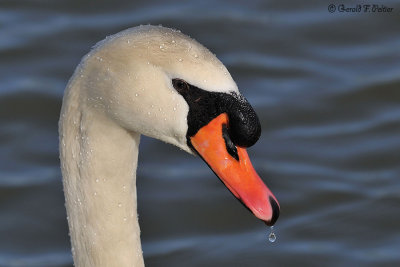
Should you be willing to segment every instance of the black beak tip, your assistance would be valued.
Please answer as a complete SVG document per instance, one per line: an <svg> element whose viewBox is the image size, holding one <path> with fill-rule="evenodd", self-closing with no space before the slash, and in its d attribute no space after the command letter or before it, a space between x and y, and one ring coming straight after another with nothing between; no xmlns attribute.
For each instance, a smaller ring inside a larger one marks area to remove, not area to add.
<svg viewBox="0 0 400 267"><path fill-rule="evenodd" d="M275 199L270 196L269 199L271 204L272 210L272 216L270 221L265 221L265 224L269 226L273 226L279 218L280 210L279 206L275 200Z"/></svg>

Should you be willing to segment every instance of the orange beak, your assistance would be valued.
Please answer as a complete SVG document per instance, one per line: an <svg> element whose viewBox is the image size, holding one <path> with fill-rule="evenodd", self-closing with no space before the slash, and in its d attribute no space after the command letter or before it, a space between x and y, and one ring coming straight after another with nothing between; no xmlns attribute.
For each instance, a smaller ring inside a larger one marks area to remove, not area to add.
<svg viewBox="0 0 400 267"><path fill-rule="evenodd" d="M279 217L279 205L275 197L258 175L254 169L251 163L245 148L239 147L235 147L231 142L227 133L224 133L224 127L229 127L228 118L227 114L223 113L201 128L190 140L193 146L197 152L210 167L233 194L239 200L258 218L262 220L268 225L273 225Z"/></svg>

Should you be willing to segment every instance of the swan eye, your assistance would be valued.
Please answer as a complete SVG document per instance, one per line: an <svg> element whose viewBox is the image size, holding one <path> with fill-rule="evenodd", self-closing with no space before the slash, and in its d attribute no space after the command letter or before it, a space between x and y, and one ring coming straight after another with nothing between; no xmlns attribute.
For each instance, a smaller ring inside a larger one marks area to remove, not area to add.
<svg viewBox="0 0 400 267"><path fill-rule="evenodd" d="M190 86L189 85L188 83L181 79L173 79L172 82L174 88L180 93L182 93L188 91Z"/></svg>

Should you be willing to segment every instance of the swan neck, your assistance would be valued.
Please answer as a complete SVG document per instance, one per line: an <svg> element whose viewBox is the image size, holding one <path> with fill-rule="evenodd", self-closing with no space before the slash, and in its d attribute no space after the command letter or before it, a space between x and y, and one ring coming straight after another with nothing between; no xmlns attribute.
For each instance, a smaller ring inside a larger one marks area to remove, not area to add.
<svg viewBox="0 0 400 267"><path fill-rule="evenodd" d="M72 248L75 266L144 266L140 238L140 231L137 214L136 187L136 172L140 134L127 131L105 116L92 110L83 103L76 105L67 102L74 100L68 93L64 100L60 123L60 156L62 168L64 190Z"/></svg>

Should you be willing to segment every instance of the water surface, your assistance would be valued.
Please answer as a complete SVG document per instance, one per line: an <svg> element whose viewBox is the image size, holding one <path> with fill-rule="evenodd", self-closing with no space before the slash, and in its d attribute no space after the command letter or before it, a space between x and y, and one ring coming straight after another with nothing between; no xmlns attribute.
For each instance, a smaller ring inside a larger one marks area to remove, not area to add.
<svg viewBox="0 0 400 267"><path fill-rule="evenodd" d="M156 1L150 4L145 1L61 1L1 1L0 17L0 266L72 266L58 155L57 123L64 87L80 59L98 41L125 28L148 23L177 28L197 39L216 54L228 68L242 92L254 107L261 120L263 131L259 142L249 150L255 168L280 201L281 216L275 227L277 242L268 242L269 229L240 205L199 158L192 157L176 148L148 138L142 138L138 175L139 211L145 260L148 266L393 266L400 265L400 193L400 5L395 1L384 1L385 5L395 9L390 13L328 13L328 4L320 1L286 4L276 1L248 1L245 6L238 1L185 1Z"/></svg>

